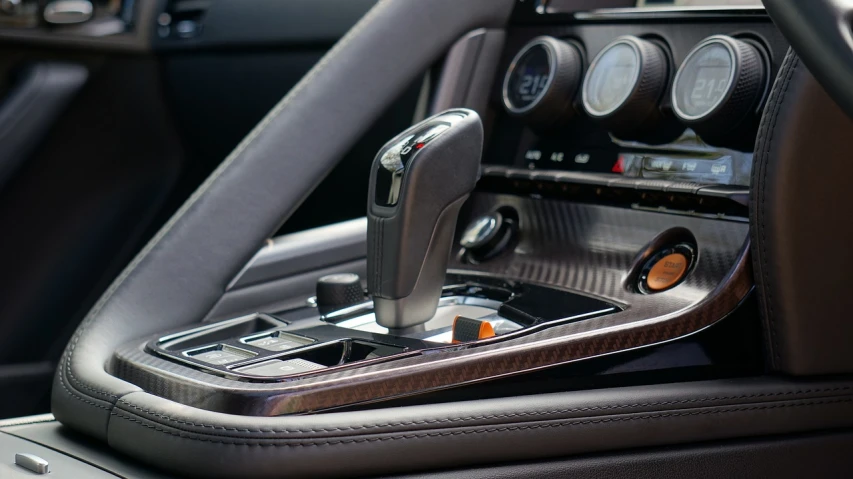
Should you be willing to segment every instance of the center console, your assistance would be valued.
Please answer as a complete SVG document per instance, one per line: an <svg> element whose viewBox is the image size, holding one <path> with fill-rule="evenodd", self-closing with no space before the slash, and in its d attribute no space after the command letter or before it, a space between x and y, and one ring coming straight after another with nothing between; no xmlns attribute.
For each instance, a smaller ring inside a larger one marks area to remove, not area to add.
<svg viewBox="0 0 853 479"><path fill-rule="evenodd" d="M315 292L282 303L280 298L251 301L260 277L288 265L288 255L276 258L275 247L264 248L233 282L226 297L243 294L239 314L211 314L205 323L132 340L117 349L109 364L110 373L162 398L211 411L259 416L305 413L410 396L669 342L701 331L733 313L752 290L746 203L757 122L786 46L768 19L749 10L658 14L633 10L564 14L557 12L528 14L517 7L517 23L496 43L488 31L465 36L451 51L445 65L467 65L496 73L487 80L478 110L452 109L428 118L390 141L378 154L372 168L367 220L346 227L355 247L350 264L318 280ZM446 68L435 96L437 109L451 84L457 87L464 68ZM315 249L337 255L330 229L319 229L311 238ZM314 290L314 276L300 280L299 291Z"/></svg>

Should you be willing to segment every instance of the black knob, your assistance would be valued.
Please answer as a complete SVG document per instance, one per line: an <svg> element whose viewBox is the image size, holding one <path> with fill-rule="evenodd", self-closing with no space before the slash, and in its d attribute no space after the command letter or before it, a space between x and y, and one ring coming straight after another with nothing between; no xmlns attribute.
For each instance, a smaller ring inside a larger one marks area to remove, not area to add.
<svg viewBox="0 0 853 479"><path fill-rule="evenodd" d="M512 115L521 117L531 126L541 129L548 129L566 122L574 116L573 102L580 84L583 71L583 57L577 45L547 36L542 36L533 40L523 47L512 61L505 75L502 90L502 96L505 109Z"/></svg>
<svg viewBox="0 0 853 479"><path fill-rule="evenodd" d="M768 85L768 57L760 45L749 39L742 40L718 34L703 41L689 53L679 69L674 80L672 92L673 110L681 122L693 129L708 143L751 151L754 145L755 129L758 123Z"/></svg>
<svg viewBox="0 0 853 479"><path fill-rule="evenodd" d="M341 274L334 274L321 277L318 281L316 287L317 306L320 313L324 314L363 302L364 300L364 293L359 276L357 274L343 273Z"/></svg>
<svg viewBox="0 0 853 479"><path fill-rule="evenodd" d="M582 95L584 109L592 119L608 129L619 138L626 140L639 140L649 143L665 143L677 138L683 129L671 116L665 115L660 107L670 78L670 62L665 50L658 43L633 36L624 36L605 46L592 62L584 81Z"/></svg>

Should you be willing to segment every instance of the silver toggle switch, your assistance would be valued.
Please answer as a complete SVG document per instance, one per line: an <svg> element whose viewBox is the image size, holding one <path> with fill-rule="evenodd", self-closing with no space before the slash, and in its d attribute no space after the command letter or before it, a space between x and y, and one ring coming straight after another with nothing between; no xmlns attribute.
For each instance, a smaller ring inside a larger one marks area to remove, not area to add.
<svg viewBox="0 0 853 479"><path fill-rule="evenodd" d="M46 474L50 473L49 463L44 459L33 454L21 453L15 453L15 464L32 472L38 474Z"/></svg>

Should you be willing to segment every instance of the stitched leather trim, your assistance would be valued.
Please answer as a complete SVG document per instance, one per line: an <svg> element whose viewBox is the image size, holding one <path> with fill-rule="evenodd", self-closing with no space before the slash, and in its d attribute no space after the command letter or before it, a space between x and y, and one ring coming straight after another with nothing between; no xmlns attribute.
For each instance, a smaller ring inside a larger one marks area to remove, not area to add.
<svg viewBox="0 0 853 479"><path fill-rule="evenodd" d="M233 441L226 436L208 435L219 439L202 438L189 436L184 432L170 431L154 425L148 424L143 420L112 411L111 415L152 430L188 440L202 442L254 447L284 447L288 448L339 445L412 439L433 438L477 434L500 433L516 431L580 426L594 424L640 421L653 421L672 418L709 415L718 415L751 411L803 407L853 402L852 398L742 407L731 409L717 409L670 413L648 414L629 416L606 417L599 419L576 419L536 424L489 427L482 427L474 429L453 431L439 431L424 433L410 433L379 437L367 437L356 439L350 439L292 442L285 443Z"/></svg>
<svg viewBox="0 0 853 479"><path fill-rule="evenodd" d="M237 428L181 420L132 404L124 399L120 399L119 403L140 412L173 424L217 430L248 433L270 434L281 433L315 433L356 431L391 427L414 426L422 426L451 423L469 422L473 421L499 419L517 419L550 415L583 412L608 411L616 411L624 409L647 407L687 405L706 402L752 399L775 399L806 394L841 392L853 390L853 385L841 387L778 392L704 398L696 398L683 400L598 406L512 413L475 416L453 417L414 421L406 421L355 426L327 428L261 429Z"/></svg>
<svg viewBox="0 0 853 479"><path fill-rule="evenodd" d="M800 63L799 57L790 48L781 67L779 79L774 85L762 120L756 145L756 160L752 171L751 186L753 194L751 200L751 209L753 216L750 229L756 250L754 265L757 271L756 277L760 292L760 298L771 364L776 370L781 366L781 352L778 342L778 331L774 308L773 289L769 275L768 259L767 220L770 216L766 209L767 191L766 193L767 179L772 161L771 154L779 112L785 100L793 75Z"/></svg>

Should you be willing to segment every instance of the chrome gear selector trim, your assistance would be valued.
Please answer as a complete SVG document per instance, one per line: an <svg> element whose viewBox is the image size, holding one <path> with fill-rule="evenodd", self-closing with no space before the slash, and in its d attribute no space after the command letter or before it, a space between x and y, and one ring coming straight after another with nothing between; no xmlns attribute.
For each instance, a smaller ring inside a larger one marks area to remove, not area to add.
<svg viewBox="0 0 853 479"><path fill-rule="evenodd" d="M459 210L478 181L483 139L482 123L476 112L464 109L452 109L429 118L410 128L387 143L380 151L374 161L371 173L368 206L368 291L373 297L378 324L393 330L404 331L419 327L435 314L444 281Z"/></svg>

